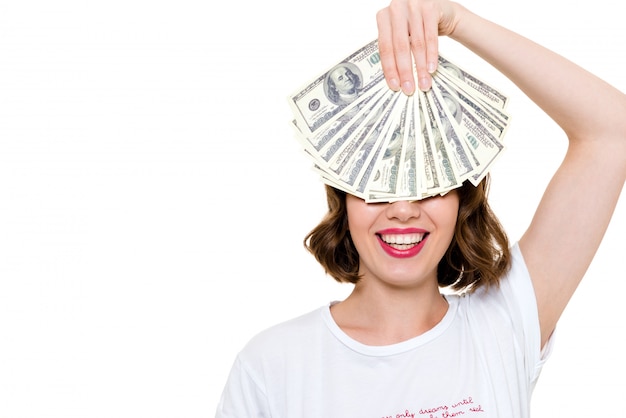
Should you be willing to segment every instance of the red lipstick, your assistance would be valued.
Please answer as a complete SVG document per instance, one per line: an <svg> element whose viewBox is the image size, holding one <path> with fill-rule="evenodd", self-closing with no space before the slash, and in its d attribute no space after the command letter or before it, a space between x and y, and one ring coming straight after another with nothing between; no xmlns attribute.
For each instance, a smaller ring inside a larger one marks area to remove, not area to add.
<svg viewBox="0 0 626 418"><path fill-rule="evenodd" d="M389 255L395 258L407 258L415 256L422 250L428 237L428 231L416 228L390 228L379 231L376 235L382 249Z"/></svg>

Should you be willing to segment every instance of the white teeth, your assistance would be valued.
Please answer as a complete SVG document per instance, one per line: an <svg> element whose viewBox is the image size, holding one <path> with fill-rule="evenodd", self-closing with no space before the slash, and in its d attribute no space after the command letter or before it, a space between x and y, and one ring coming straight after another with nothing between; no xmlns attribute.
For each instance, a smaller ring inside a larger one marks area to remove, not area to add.
<svg viewBox="0 0 626 418"><path fill-rule="evenodd" d="M423 233L415 233L411 234L385 234L381 235L381 239L388 244L407 245L414 245L422 241L425 234Z"/></svg>

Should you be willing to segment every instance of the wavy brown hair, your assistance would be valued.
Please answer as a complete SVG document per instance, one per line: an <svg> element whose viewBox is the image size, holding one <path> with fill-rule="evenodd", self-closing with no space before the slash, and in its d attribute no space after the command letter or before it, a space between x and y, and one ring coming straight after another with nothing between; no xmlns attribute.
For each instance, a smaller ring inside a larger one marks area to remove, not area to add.
<svg viewBox="0 0 626 418"><path fill-rule="evenodd" d="M486 176L476 187L466 181L457 191L459 198L458 215L453 238L444 256L439 262L437 274L439 287L448 287L456 291L472 291L481 286L497 285L503 274L509 269L511 257L508 238L501 224L489 206L487 197L490 176ZM357 283L359 279L359 255L354 245L349 230L346 203L346 193L327 185L326 189L328 208L328 212L322 220L304 239L304 244L331 277L340 282Z"/></svg>

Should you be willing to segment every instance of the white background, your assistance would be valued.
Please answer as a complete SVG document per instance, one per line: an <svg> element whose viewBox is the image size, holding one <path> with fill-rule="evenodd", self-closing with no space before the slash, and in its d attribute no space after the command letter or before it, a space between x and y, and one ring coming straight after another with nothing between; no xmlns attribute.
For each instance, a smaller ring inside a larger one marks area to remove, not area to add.
<svg viewBox="0 0 626 418"><path fill-rule="evenodd" d="M235 354L255 332L346 295L350 287L336 285L303 249L301 239L322 217L325 207L323 190L291 131L287 95L376 36L375 12L387 2L289 1L180 1L2 0L0 4L0 418L35 417L212 417ZM626 208L622 197L608 233L587 276L561 320L556 348L537 386L533 403L534 417L624 416L626 363L624 359L624 244ZM474 0L466 6L556 50L626 91L626 32L614 2ZM509 148L493 171L492 204L514 241L528 223L544 187L563 154L566 138L504 78L448 40L442 40L442 52L511 95L513 121L506 138ZM537 64L537 82L541 84L541 65Z"/></svg>

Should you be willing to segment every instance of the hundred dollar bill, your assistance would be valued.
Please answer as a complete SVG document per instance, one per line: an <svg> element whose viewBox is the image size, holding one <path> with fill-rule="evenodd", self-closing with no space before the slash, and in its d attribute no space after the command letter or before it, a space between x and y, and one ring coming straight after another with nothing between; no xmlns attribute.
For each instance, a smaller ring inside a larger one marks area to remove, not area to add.
<svg viewBox="0 0 626 418"><path fill-rule="evenodd" d="M293 124L297 129L297 136L301 141L304 148L309 150L313 153L317 153L338 135L344 132L344 128L356 120L359 115L366 116L363 111L369 106L376 103L381 96L387 92L387 89L382 86L372 89L362 96L362 100L353 107L344 112L339 113L337 117L320 129L314 134L307 135L298 127L297 120L293 119Z"/></svg>
<svg viewBox="0 0 626 418"><path fill-rule="evenodd" d="M328 168L322 173L322 178L325 183L359 197L366 199L365 189L368 185L375 163L378 159L384 148L392 126L391 120L398 111L399 107L392 105L396 100L401 99L404 95L394 92L391 98L390 105L385 107L383 113L378 116L375 123L371 129L366 132L357 140L358 148L352 152L349 158L340 172L334 171Z"/></svg>
<svg viewBox="0 0 626 418"><path fill-rule="evenodd" d="M441 102L448 104L442 108L448 116L448 120L454 125L458 136L466 141L468 148L473 155L474 159L478 162L478 166L469 179L475 186L480 182L496 159L504 149L504 145L496 138L495 134L488 129L474 116L472 112L463 106L450 95L444 101L440 88L431 89ZM455 112L459 112L457 116L452 116Z"/></svg>
<svg viewBox="0 0 626 418"><path fill-rule="evenodd" d="M401 162L403 139L407 116L407 104L409 96L404 95L400 95L396 104L396 109L389 129L382 144L380 152L377 159L371 164L372 170L371 178L369 178L369 183L364 191L369 196L395 194L397 187L400 162Z"/></svg>
<svg viewBox="0 0 626 418"><path fill-rule="evenodd" d="M433 88L427 92L418 91L410 97L390 90L384 81L379 61L377 45L375 40L359 50L290 96L290 105L294 114L293 125L305 151L314 161L314 170L319 173L324 183L371 202L414 200L446 193L468 180L477 186L504 149L502 139L509 125L510 117L506 111L508 98L490 85L442 57L438 69L433 78ZM337 87L346 86L342 93Z"/></svg>
<svg viewBox="0 0 626 418"><path fill-rule="evenodd" d="M319 156L318 161L322 167L327 168L335 156L344 152L343 151L350 143L350 138L366 129L370 128L383 111L385 104L388 103L392 93L388 89L381 94L377 96L365 107L335 133L330 139L318 152L313 154Z"/></svg>
<svg viewBox="0 0 626 418"><path fill-rule="evenodd" d="M408 113L413 117L408 118L406 135L404 137L401 169L400 174L400 196L415 197L416 199L421 198L426 189L423 185L422 177L418 165L417 155L421 155L423 151L422 145L422 141L417 139L418 133L417 126L421 126L420 120L415 118L420 116L416 109L417 103L414 95L410 97Z"/></svg>
<svg viewBox="0 0 626 418"><path fill-rule="evenodd" d="M436 84L440 89L446 99L448 94L453 96L455 101L472 113L478 120L498 138L503 137L508 126L510 118L506 113L492 107L478 100L460 88L449 81L444 77L437 76Z"/></svg>
<svg viewBox="0 0 626 418"><path fill-rule="evenodd" d="M366 131L361 135L354 138L354 150L337 166L331 164L330 168L336 174L339 179L350 187L356 189L363 176L365 170L376 155L376 151L380 148L381 143L385 137L390 125L395 109L395 104L402 95L402 93L394 92L390 99L389 105L385 107L383 114L378 119L372 128ZM363 190L358 191L363 192Z"/></svg>
<svg viewBox="0 0 626 418"><path fill-rule="evenodd" d="M339 113L354 103L361 96L376 86L384 80L378 48L378 41L374 40L341 61L309 83L300 88L289 97L289 103L295 116L299 128L307 135L315 133Z"/></svg>
<svg viewBox="0 0 626 418"><path fill-rule="evenodd" d="M313 168L314 171L317 172L320 177L321 181L325 184L349 194L356 196L365 200L365 195L359 194L357 191L347 187L339 182L333 177L328 175L328 172L324 170L320 167L316 165Z"/></svg>
<svg viewBox="0 0 626 418"><path fill-rule="evenodd" d="M477 164L473 163L471 155L465 141L459 138L454 125L449 119L450 114L445 112L444 108L445 104L440 102L432 91L426 95L429 102L430 107L433 111L435 120L441 133L441 137L444 139L450 160L455 172L458 176L459 181L461 182L469 178L473 172Z"/></svg>
<svg viewBox="0 0 626 418"><path fill-rule="evenodd" d="M428 133L428 138L430 142L432 157L439 182L439 188L431 191L442 193L446 192L460 186L461 182L458 179L451 160L450 154L442 135L443 132L439 129L433 109L431 107L426 93L420 91L420 100L423 110L423 114L426 118L426 129Z"/></svg>
<svg viewBox="0 0 626 418"><path fill-rule="evenodd" d="M456 84L461 84L465 89L465 86L473 92L472 96L484 101L496 108L503 109L507 108L508 97L482 80L453 63L440 55L439 60L438 72L440 69L441 75Z"/></svg>
<svg viewBox="0 0 626 418"><path fill-rule="evenodd" d="M427 118L423 109L421 98L418 93L418 99L414 107L414 111L420 116L416 116L419 121L420 125L418 133L418 140L422 146L422 151L421 156L418 157L422 163L422 170L419 171L422 177L422 194L426 194L431 193L436 194L441 190L435 162L432 144L429 133Z"/></svg>
<svg viewBox="0 0 626 418"><path fill-rule="evenodd" d="M506 127L502 126L487 115L476 102L473 98L468 98L458 89L454 86L450 84L440 77L435 77L434 83L438 88L438 92L445 102L448 108L454 113L460 114L460 120L466 114L471 114L474 119L494 137L495 137L497 142L504 134Z"/></svg>
<svg viewBox="0 0 626 418"><path fill-rule="evenodd" d="M421 177L418 173L417 161L416 156L421 154L421 144L417 150L418 141L416 141L415 118L418 114L415 110L415 104L417 95L411 95L407 100L404 111L404 126L401 127L401 138L400 155L397 170L398 170L396 187L395 191L391 191L391 186L388 187L389 191L385 192L376 190L369 190L367 200L372 202L387 201L402 199L418 200L422 198L421 183ZM384 189L384 186L379 188Z"/></svg>
<svg viewBox="0 0 626 418"><path fill-rule="evenodd" d="M359 150L362 144L372 135L378 135L391 110L391 105L397 96L395 92L391 92L383 98L380 104L376 105L363 122L347 137L342 145L333 153L332 158L328 159L328 163L325 168L338 178L340 178L346 167L354 157L355 152Z"/></svg>
<svg viewBox="0 0 626 418"><path fill-rule="evenodd" d="M381 157L388 143L395 125L392 123L387 122L387 127L386 127L383 141L379 141L375 148L374 156L369 161L365 169L360 176L356 190L360 195L366 195L366 190L371 182L370 180L377 162ZM396 108L392 113L397 114ZM400 97L405 97L400 92Z"/></svg>

